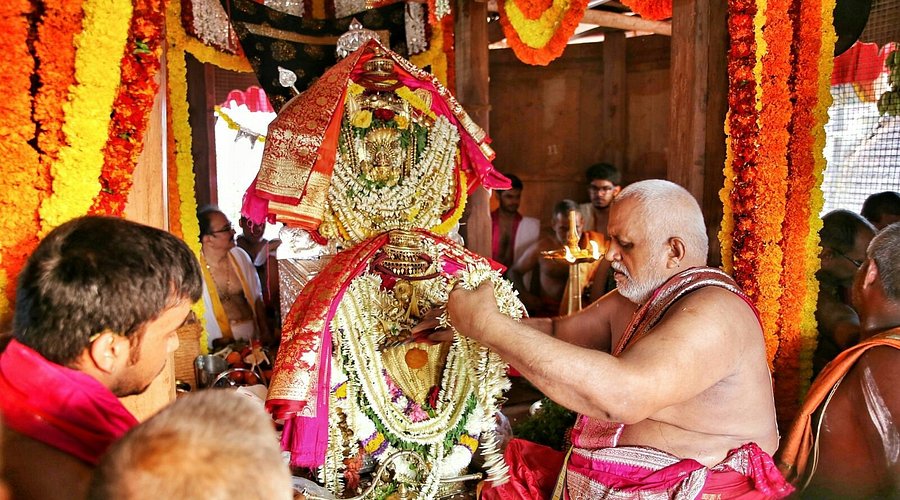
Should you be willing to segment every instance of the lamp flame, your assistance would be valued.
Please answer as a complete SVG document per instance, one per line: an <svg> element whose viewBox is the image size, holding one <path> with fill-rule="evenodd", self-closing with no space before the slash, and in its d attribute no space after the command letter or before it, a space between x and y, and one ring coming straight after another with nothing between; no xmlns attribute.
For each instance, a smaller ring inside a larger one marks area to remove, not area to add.
<svg viewBox="0 0 900 500"><path fill-rule="evenodd" d="M597 242L593 240L590 240L590 244L592 253L592 258L597 261L600 257L599 247Z"/></svg>

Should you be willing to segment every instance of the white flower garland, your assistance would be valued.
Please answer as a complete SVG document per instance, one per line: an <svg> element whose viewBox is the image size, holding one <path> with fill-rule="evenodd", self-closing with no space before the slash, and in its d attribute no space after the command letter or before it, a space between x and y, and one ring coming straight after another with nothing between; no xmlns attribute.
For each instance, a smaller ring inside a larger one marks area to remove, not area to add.
<svg viewBox="0 0 900 500"><path fill-rule="evenodd" d="M339 152L336 159L323 222L320 232L329 239L340 238L356 243L378 233L395 228L433 227L440 224L442 215L446 210L442 203L452 192L455 186L454 170L459 133L446 117L439 116L429 131L427 145L419 162L414 165L409 175L400 179L394 187L361 181L359 167ZM355 144L342 144L346 147L364 151Z"/></svg>
<svg viewBox="0 0 900 500"><path fill-rule="evenodd" d="M333 491L340 492L343 488L343 451L379 437L378 427L364 410L368 409L393 439L422 446L429 467L418 498L435 498L440 486L440 478L457 476L470 462L480 434L489 481L504 481L509 471L498 449L495 421L499 398L510 385L505 373L505 363L494 353L467 337L456 337L448 352L433 416L418 422L413 421L391 397L391 390L383 374L386 370L379 348L384 329L393 324L405 327L404 308L392 292L383 290L381 276L365 273L352 281L337 309L331 328L335 343L342 347L334 353L332 372L332 390L345 384L341 398L332 393L330 400L333 408L343 412L352 436L347 436L334 419L330 419L329 448L325 466L320 470L320 480ZM473 289L487 278L494 282L496 298L501 312L519 320L525 310L511 285L487 266L479 265L458 274L462 287ZM420 283L420 310L425 310L446 303L451 280L444 275ZM379 462L398 450L383 435L384 445L374 456ZM461 425L465 431L449 450L444 445L446 434ZM412 478L416 475L402 459L395 469L399 477ZM444 244L427 247L428 254L439 257ZM475 398L475 406L466 412L472 394ZM474 443L466 446L465 439Z"/></svg>

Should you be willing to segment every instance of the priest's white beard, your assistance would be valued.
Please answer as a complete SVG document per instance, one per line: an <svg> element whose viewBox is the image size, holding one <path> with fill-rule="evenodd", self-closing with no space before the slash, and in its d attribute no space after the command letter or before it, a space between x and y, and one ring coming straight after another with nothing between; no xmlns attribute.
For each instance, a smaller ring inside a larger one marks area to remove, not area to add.
<svg viewBox="0 0 900 500"><path fill-rule="evenodd" d="M635 304L641 305L646 302L650 298L654 291L662 285L670 277L664 273L664 256L658 254L652 256L646 266L647 269L651 270L651 275L642 280L638 280L634 279L625 266L619 261L615 261L611 262L611 267L622 275L616 279L618 292L624 297Z"/></svg>

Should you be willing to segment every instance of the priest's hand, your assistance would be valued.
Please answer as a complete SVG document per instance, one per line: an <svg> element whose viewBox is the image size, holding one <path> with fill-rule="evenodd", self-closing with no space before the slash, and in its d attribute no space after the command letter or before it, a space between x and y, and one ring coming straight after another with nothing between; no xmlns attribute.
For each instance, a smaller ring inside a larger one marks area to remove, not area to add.
<svg viewBox="0 0 900 500"><path fill-rule="evenodd" d="M490 280L486 280L479 287L472 291L462 289L458 287L451 292L446 306L449 313L450 324L461 334L480 341L487 332L486 324L490 317L500 314L498 309L494 292L493 284Z"/></svg>
<svg viewBox="0 0 900 500"><path fill-rule="evenodd" d="M411 333L410 342L414 342L437 343L451 341L453 340L453 333L451 329L441 327L440 322L440 317L444 314L445 310L444 306L430 309L423 317L419 323L411 328Z"/></svg>

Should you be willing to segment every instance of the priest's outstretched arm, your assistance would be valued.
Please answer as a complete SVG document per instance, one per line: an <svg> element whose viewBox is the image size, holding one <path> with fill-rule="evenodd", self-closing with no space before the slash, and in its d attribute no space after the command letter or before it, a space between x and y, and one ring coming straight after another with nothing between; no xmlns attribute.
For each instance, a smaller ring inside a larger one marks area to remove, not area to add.
<svg viewBox="0 0 900 500"><path fill-rule="evenodd" d="M634 309L622 308L615 293L573 317L557 319L556 337L552 335L552 320L536 321L536 328L501 315L493 304L491 285L483 285L474 291L456 290L452 292L448 306L451 323L462 334L478 340L497 352L543 392L562 405L586 415L613 422L634 423L644 420L663 409L689 400L729 376L736 367L747 337L728 334L733 329L722 326L722 318L727 316L729 324L753 325L756 320L749 308L744 311L737 296L720 290L699 290L680 300L650 334L618 357L608 354L614 338L612 325L621 323L621 312L630 317ZM722 316L726 310L734 308L742 312ZM595 338L586 334L593 327Z"/></svg>

